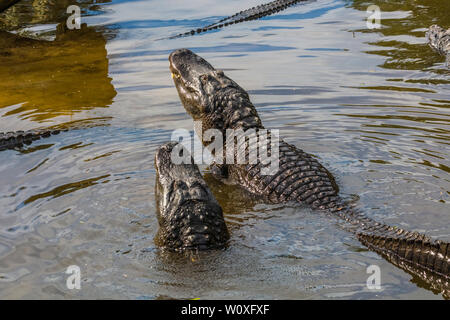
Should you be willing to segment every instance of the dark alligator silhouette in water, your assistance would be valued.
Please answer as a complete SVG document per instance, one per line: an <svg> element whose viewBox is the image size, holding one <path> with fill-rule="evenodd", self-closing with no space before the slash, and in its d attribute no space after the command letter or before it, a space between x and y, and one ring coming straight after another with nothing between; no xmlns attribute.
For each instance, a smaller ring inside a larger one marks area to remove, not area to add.
<svg viewBox="0 0 450 320"><path fill-rule="evenodd" d="M172 39L199 34L214 30L220 29L231 25L248 21L260 19L266 16L272 15L288 8L297 4L307 2L312 0L278 0L259 5L245 10L224 18L214 23L210 24L206 26L195 29L169 37L168 39Z"/></svg>
<svg viewBox="0 0 450 320"><path fill-rule="evenodd" d="M338 194L338 188L332 175L312 156L292 145L279 140L279 168L274 175L263 175L261 171L270 164L254 163L217 165L218 171L227 176L227 179L239 185L254 195L270 203L298 202L309 206L313 209L323 211L344 220L347 229L355 234L361 243L381 255L394 264L426 281L433 288L441 292L448 298L450 275L450 244L433 240L425 235L386 225L375 221L345 204ZM254 129L258 132L264 129L255 107L251 103L247 92L222 72L215 69L204 59L187 49L173 51L169 58L172 76L180 98L186 110L195 121L201 121L203 133L209 129L217 129L225 135L226 129ZM249 155L249 148L238 146L232 149L234 159L238 156L236 150L245 150L245 155ZM228 153L225 140L221 152ZM208 147L209 143L203 140L203 144ZM171 160L166 156L166 162ZM164 202L170 207L170 202ZM176 230L177 225L171 227ZM177 210L172 208L173 213ZM245 139L240 142L245 143Z"/></svg>
<svg viewBox="0 0 450 320"><path fill-rule="evenodd" d="M0 13L6 10L12 6L20 1L21 0L0 0Z"/></svg>
<svg viewBox="0 0 450 320"><path fill-rule="evenodd" d="M260 5L240 12L222 19L214 23L198 29L176 35L169 38L175 38L192 35L222 28L227 26L246 21L255 20L270 15L274 14L299 3L304 3L311 0L277 0ZM36 140L47 137L59 133L59 130L49 129L35 129L35 130L0 133L0 150L19 148L25 144L29 144ZM447 60L450 61L449 49L450 45L450 29L445 31L441 28L436 26L432 26L427 34L429 40L430 46L442 54L447 55ZM42 41L24 38L20 38L15 35L5 33L1 35L8 38L15 37L18 44L23 43L33 46L39 45ZM0 12L4 11L21 0L0 0ZM64 33L66 28L61 28L60 33Z"/></svg>

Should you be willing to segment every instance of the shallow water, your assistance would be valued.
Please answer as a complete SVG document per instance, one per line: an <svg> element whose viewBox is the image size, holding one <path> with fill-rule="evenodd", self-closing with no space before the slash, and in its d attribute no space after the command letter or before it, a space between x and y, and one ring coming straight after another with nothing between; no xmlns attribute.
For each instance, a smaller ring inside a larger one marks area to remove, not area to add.
<svg viewBox="0 0 450 320"><path fill-rule="evenodd" d="M450 241L450 78L443 59L425 44L424 32L433 22L450 28L450 2L415 0L397 2L371 1L382 8L382 29L366 29L366 1L319 0L300 5L261 20L242 23L217 31L185 38L158 40L208 24L264 1L245 0L221 2L210 0L172 1L169 7L157 1L81 1L87 29L63 33L55 31L69 2L50 7L45 1L25 1L0 17L1 29L14 31L15 35L0 33L0 131L13 131L90 119L99 126L65 132L18 150L0 151L0 298L121 298L144 299L174 298L363 299L443 299L418 280L365 249L351 234L344 232L337 221L303 208L249 203L236 188L219 184L207 175L208 182L223 208L232 235L228 249L190 257L162 254L152 241L157 231L154 194L155 174L153 159L157 146L169 140L172 130L182 128L192 130L192 122L181 105L169 73L167 57L172 50L183 47L193 49L248 90L266 127L279 129L283 138L317 157L336 177L342 193L372 218ZM65 269L71 265L79 265L82 276L82 290L67 290ZM380 265L382 288L379 292L366 289L367 266Z"/></svg>

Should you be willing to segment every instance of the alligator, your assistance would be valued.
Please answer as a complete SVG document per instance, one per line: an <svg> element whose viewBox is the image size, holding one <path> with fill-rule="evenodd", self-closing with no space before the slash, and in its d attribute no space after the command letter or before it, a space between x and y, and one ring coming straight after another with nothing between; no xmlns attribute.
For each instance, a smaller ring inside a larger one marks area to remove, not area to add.
<svg viewBox="0 0 450 320"><path fill-rule="evenodd" d="M218 21L208 25L169 37L164 39L174 39L182 37L189 36L223 28L228 26L246 21L256 20L277 13L302 2L306 2L311 0L276 0L241 11L230 16L223 18ZM21 0L0 0L0 13L6 10Z"/></svg>
<svg viewBox="0 0 450 320"><path fill-rule="evenodd" d="M172 164L171 155L174 150L181 152L188 152L187 150L177 148L177 143L172 142L161 146L155 156L156 179L157 183L155 189L158 222L160 227L154 241L165 250L182 252L224 247L229 237L228 230L224 220L222 209L208 187L196 165L191 160L191 164Z"/></svg>
<svg viewBox="0 0 450 320"><path fill-rule="evenodd" d="M169 37L169 39L173 39L188 36L190 36L206 32L223 28L231 25L248 21L260 19L266 16L272 15L279 12L284 10L299 3L308 1L310 0L277 0L273 1L253 7L224 18L218 21L208 25L182 33Z"/></svg>
<svg viewBox="0 0 450 320"><path fill-rule="evenodd" d="M354 233L359 241L370 249L378 253L394 264L426 281L433 288L448 296L450 288L450 245L445 242L433 240L425 235L380 223L375 221L348 205L338 194L339 190L331 173L312 156L300 149L279 139L279 170L273 175L263 175L261 171L269 165L259 161L257 163L213 164L223 176L264 201L271 203L297 202L310 207L315 210L329 214L344 222L345 228ZM254 129L258 131L264 130L261 120L246 91L221 71L216 69L204 59L187 49L179 49L169 54L170 70L181 101L186 111L197 123L201 123L203 132L209 129L216 129L223 133L228 129ZM205 148L210 145L209 141L200 137ZM223 139L223 152L230 152L226 148L227 141ZM239 146L231 150L237 158L236 150L242 150ZM250 148L246 148L245 153L248 157Z"/></svg>
<svg viewBox="0 0 450 320"><path fill-rule="evenodd" d="M446 63L449 68L450 66L450 28L446 30L441 27L437 25L432 25L426 33L426 37L430 46L431 47L440 54L446 56Z"/></svg>

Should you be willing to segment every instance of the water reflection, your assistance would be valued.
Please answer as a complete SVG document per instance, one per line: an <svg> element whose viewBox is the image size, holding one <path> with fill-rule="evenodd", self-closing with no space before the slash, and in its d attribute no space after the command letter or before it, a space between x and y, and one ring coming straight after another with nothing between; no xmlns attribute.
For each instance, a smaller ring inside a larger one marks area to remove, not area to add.
<svg viewBox="0 0 450 320"><path fill-rule="evenodd" d="M109 62L107 55L104 28L86 27L84 24L80 30L66 30L65 25L65 19L60 17L63 3L70 1L63 1L51 9L48 1L33 1L33 7L39 21L46 22L56 19L63 20L57 28L55 41L49 41L26 38L9 32L0 31L0 76L2 80L0 87L2 94L0 98L0 108L11 107L3 116L16 115L20 118L41 122L59 116L69 116L80 111L107 107L112 103L116 93L108 74ZM13 7L5 13L7 21L14 21L21 25L23 17L31 18L25 13L19 14L18 10L22 9L17 3L18 8ZM26 1L21 5L26 7Z"/></svg>
<svg viewBox="0 0 450 320"><path fill-rule="evenodd" d="M388 2L383 0L375 0L370 2L380 7L382 14L381 24L383 28L377 29L366 29L352 30L364 33L376 32L384 36L381 40L369 43L376 46L385 47L386 49L369 50L366 53L384 56L386 60L381 66L388 69L417 70L423 70L431 67L435 64L444 60L439 54L431 50L422 40L426 29L434 24L446 26L450 25L450 1L434 0L409 0ZM366 11L368 6L367 1L359 0L354 0L349 5L357 10ZM449 75L450 73L441 70L437 72ZM408 43L405 39L411 40Z"/></svg>

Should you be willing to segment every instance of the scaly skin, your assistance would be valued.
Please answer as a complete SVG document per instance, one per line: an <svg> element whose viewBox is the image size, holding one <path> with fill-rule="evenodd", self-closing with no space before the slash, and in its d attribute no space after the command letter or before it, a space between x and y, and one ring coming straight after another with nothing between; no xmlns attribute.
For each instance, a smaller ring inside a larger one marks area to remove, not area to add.
<svg viewBox="0 0 450 320"><path fill-rule="evenodd" d="M24 145L30 145L33 141L38 140L42 138L50 137L52 135L60 134L60 130L48 130L44 129L40 130L36 129L35 130L21 131L4 133L0 132L0 152L7 149L11 149L20 148Z"/></svg>
<svg viewBox="0 0 450 320"><path fill-rule="evenodd" d="M305 2L309 0L277 0L271 2L260 5L240 12L222 19L212 24L193 30L170 37L171 39L203 33L208 31L220 29L227 26L239 23L246 21L256 20L266 16L272 15L288 8L301 2Z"/></svg>
<svg viewBox="0 0 450 320"><path fill-rule="evenodd" d="M426 33L426 37L430 46L431 47L440 54L446 56L447 67L448 65L450 68L450 28L446 30L436 25L432 25Z"/></svg>
<svg viewBox="0 0 450 320"><path fill-rule="evenodd" d="M191 159L191 164L173 164L171 160L171 154L177 143L172 142L164 145L159 148L155 157L155 166L157 174L155 191L157 207L157 215L160 227L155 242L168 251L204 250L224 247L229 238L229 234L226 226L221 208L202 177L198 168Z"/></svg>
<svg viewBox="0 0 450 320"><path fill-rule="evenodd" d="M323 210L346 221L349 231L353 232L364 245L382 255L390 261L420 277L445 294L448 294L450 277L450 244L434 241L421 234L404 230L379 223L344 205L338 194L338 188L332 175L314 158L300 149L281 140L279 144L279 168L275 175L262 175L261 170L267 166L259 162L255 164L228 164L220 169L224 172L228 171L228 175L247 190L271 203L281 203L293 201L308 205L314 209ZM227 129L254 129L258 132L264 128L255 108L251 102L247 93L239 85L219 71L215 69L206 61L189 50L181 49L173 52L169 58L172 76L181 100L187 112L197 121L201 121L203 130L216 129L225 134ZM223 147L226 153L226 138ZM239 148L232 148L234 153ZM209 142L203 141L207 147Z"/></svg>

